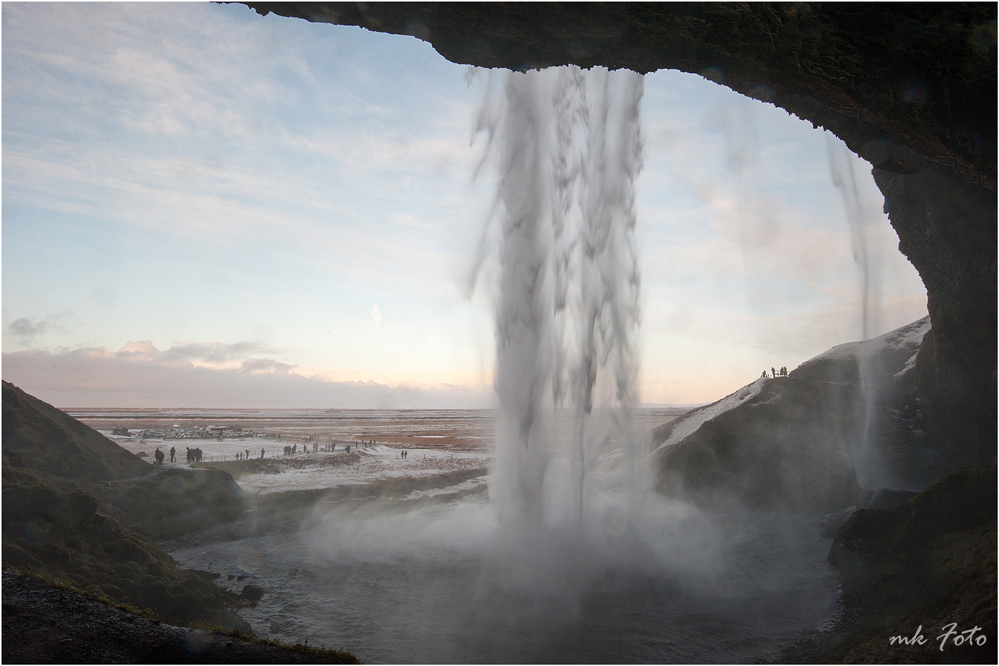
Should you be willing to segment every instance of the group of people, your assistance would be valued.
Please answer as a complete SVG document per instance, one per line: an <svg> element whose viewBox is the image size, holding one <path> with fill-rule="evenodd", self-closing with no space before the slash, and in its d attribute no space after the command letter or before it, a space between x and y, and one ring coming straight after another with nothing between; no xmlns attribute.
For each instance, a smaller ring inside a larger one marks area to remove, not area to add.
<svg viewBox="0 0 999 666"><path fill-rule="evenodd" d="M200 448L191 449L187 447L187 463L201 462L204 454ZM154 453L155 464L163 464L167 455L157 447ZM243 452L236 453L236 460L250 460L250 450L247 449ZM176 447L171 447L169 451L170 462L174 464L176 456ZM260 449L260 459L265 458L265 448ZM285 450L286 456L289 452L291 447L286 446ZM303 446L303 452L306 447Z"/></svg>
<svg viewBox="0 0 999 666"><path fill-rule="evenodd" d="M250 459L250 450L248 449L243 452L239 452L235 455L237 460L246 460ZM262 448L260 454L260 459L264 459L265 449Z"/></svg>
<svg viewBox="0 0 999 666"><path fill-rule="evenodd" d="M773 378L782 377L788 377L788 370L786 366L777 370L772 367L770 376ZM762 378L767 378L768 376L765 369L762 374Z"/></svg>
<svg viewBox="0 0 999 666"><path fill-rule="evenodd" d="M157 447L154 453L155 464L163 465L165 458L165 454ZM170 462L174 464L176 455L176 447L171 447L169 451ZM192 462L194 454L190 448L188 448L188 463ZM197 461L200 461L202 453L200 449L196 449L197 455Z"/></svg>
<svg viewBox="0 0 999 666"><path fill-rule="evenodd" d="M408 452L408 451L403 450L405 451L400 452L400 458L404 459L407 458Z"/></svg>
<svg viewBox="0 0 999 666"><path fill-rule="evenodd" d="M200 448L193 448L187 447L187 463L202 462L204 453ZM283 447L284 455L293 455L299 453L299 445L295 444ZM154 454L156 464L163 464L166 456L158 447ZM236 460L250 460L250 449L236 454ZM359 440L354 444L366 447L375 446L375 440ZM337 442L331 441L324 444L324 450L331 452L336 450ZM174 463L176 456L176 447L171 447L169 451L170 462ZM314 441L312 447L313 453L317 453L319 449L319 443ZM308 445L304 443L300 446L302 454L308 452ZM404 459L408 456L407 450L400 453L400 457ZM260 459L265 458L265 448L260 450ZM346 443L345 448L346 453L350 453L351 445ZM314 440L315 436L309 436L308 440Z"/></svg>

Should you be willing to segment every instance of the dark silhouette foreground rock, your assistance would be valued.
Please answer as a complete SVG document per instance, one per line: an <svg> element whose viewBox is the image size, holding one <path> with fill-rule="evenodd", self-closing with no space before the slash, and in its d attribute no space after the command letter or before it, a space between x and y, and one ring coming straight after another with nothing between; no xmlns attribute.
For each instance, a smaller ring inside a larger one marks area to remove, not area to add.
<svg viewBox="0 0 999 666"><path fill-rule="evenodd" d="M6 663L359 663L355 657L345 652L297 646L283 646L235 637L224 633L168 625L89 598L81 594L54 586L27 575L3 571L2 660Z"/></svg>
<svg viewBox="0 0 999 666"><path fill-rule="evenodd" d="M950 474L897 507L882 509L859 509L837 532L828 561L839 569L847 607L855 610L844 639L815 659L823 663L997 663L997 582L996 519L997 467L967 468ZM957 633L978 629L975 640L940 640L952 623ZM914 637L918 633L927 639L920 644L891 643L894 636Z"/></svg>

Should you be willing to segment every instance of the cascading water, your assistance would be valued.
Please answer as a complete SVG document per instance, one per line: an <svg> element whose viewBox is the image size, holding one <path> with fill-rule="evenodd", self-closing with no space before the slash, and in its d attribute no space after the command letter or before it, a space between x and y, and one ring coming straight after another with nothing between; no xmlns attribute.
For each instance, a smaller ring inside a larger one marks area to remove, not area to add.
<svg viewBox="0 0 999 666"><path fill-rule="evenodd" d="M594 467L609 438L617 439L624 450L626 487L632 491L622 519L634 511L643 486L638 476L640 450L628 413L636 403L637 367L635 340L639 319L639 272L633 239L636 221L634 184L641 167L642 140L639 109L644 79L634 72L564 68L506 74L503 93L484 104L477 129L488 131L489 151L499 162L499 182L494 211L500 217L499 282L496 315L497 362L495 383L501 406L496 467L489 493L505 529L527 532L528 540L553 530L573 530L593 521ZM610 407L617 432L610 436L594 426L594 407Z"/></svg>
<svg viewBox="0 0 999 666"><path fill-rule="evenodd" d="M840 192L843 201L850 230L853 257L859 273L861 288L861 322L862 340L869 340L880 328L880 288L881 282L875 247L874 226L865 213L865 208L861 205L856 176L848 150L845 145L827 135L827 146L833 183ZM858 373L865 396L865 416L861 440L854 449L854 463L860 485L870 488L879 487L886 482L873 441L876 427L877 397L881 390L880 382L881 372L876 354L862 354L858 360Z"/></svg>

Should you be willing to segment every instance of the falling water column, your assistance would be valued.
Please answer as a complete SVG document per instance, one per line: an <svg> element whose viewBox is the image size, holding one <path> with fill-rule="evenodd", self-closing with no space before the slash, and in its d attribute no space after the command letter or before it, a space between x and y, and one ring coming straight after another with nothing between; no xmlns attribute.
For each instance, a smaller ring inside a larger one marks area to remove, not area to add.
<svg viewBox="0 0 999 666"><path fill-rule="evenodd" d="M502 520L537 533L568 516L553 509L570 506L577 523L585 516L593 470L603 442L591 439L589 425L598 389L611 387L604 401L615 406L630 454L629 466L635 475L640 469L628 412L637 400L634 338L638 324L639 273L634 245L635 220L634 181L641 167L640 101L643 89L643 77L628 71L612 72L599 68L586 72L573 67L508 75L499 108L484 109L483 117L501 168L497 202L501 212L500 280L496 319L497 357L496 389L501 403L496 471L490 490ZM569 459L569 476L554 474L553 462ZM572 424L562 432L558 412L570 414Z"/></svg>

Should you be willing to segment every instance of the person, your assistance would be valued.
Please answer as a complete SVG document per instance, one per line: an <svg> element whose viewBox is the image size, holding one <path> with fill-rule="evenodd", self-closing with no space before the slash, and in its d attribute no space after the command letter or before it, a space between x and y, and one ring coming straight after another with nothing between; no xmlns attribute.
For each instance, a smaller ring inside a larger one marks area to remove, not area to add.
<svg viewBox="0 0 999 666"><path fill-rule="evenodd" d="M263 448L261 449L260 458L263 459L264 459L265 451L265 449Z"/></svg>
<svg viewBox="0 0 999 666"><path fill-rule="evenodd" d="M176 452L176 448L175 447L171 447L170 452L169 450L171 464L172 463L174 463L175 459Z"/></svg>
<svg viewBox="0 0 999 666"><path fill-rule="evenodd" d="M155 451L155 460L156 464L162 465L165 455L158 447Z"/></svg>

